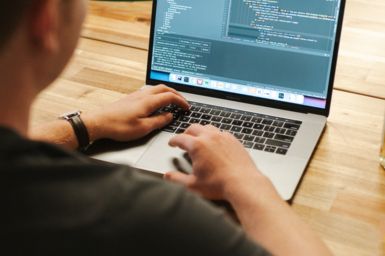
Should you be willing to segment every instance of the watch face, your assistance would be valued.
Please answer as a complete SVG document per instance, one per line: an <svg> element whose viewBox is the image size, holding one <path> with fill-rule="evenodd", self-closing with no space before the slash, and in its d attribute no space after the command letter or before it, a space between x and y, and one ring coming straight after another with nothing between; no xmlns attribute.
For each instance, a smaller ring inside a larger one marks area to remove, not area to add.
<svg viewBox="0 0 385 256"><path fill-rule="evenodd" d="M73 112L69 112L64 114L59 117L62 119L63 119L67 120L72 118L76 116L80 116L81 112L82 111L77 111Z"/></svg>

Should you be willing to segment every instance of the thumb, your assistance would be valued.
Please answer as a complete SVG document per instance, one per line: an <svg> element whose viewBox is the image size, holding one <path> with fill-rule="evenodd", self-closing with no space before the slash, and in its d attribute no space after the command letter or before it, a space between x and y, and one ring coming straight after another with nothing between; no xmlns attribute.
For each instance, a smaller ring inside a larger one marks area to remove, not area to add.
<svg viewBox="0 0 385 256"><path fill-rule="evenodd" d="M173 172L169 172L164 175L164 179L169 181L177 183L190 187L196 182L196 177L192 175L185 174L181 172L177 171L171 171Z"/></svg>

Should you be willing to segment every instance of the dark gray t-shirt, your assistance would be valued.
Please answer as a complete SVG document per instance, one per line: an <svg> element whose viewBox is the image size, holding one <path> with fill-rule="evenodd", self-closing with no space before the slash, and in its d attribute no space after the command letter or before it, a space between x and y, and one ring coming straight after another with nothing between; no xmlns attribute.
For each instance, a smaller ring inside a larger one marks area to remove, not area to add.
<svg viewBox="0 0 385 256"><path fill-rule="evenodd" d="M0 198L1 202L0 219L1 223L0 234L0 252L7 252L6 255L160 255L177 256L252 255L270 255L260 247L248 239L240 227L227 218L224 212L179 186L140 173L128 167L95 163L80 155L65 151L49 144L29 141L6 129L0 127Z"/></svg>

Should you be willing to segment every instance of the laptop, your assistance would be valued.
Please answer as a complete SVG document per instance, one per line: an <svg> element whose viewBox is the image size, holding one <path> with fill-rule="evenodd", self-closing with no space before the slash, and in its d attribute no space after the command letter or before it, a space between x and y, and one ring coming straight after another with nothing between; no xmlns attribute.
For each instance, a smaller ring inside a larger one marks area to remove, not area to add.
<svg viewBox="0 0 385 256"><path fill-rule="evenodd" d="M167 111L175 113L175 120L161 131L143 141L135 142L125 147L97 154L92 157L100 160L122 164L127 164L150 172L161 173L177 169L191 172L191 164L183 151L168 146L168 142L175 134L184 132L192 123L209 124L230 132L238 138L262 172L269 177L281 196L286 200L290 200L293 196L325 127L330 108L343 16L345 0L275 1L247 0L154 0L147 70L146 86L165 84L181 92L191 104L191 111L182 113L176 106L167 106L159 112Z"/></svg>

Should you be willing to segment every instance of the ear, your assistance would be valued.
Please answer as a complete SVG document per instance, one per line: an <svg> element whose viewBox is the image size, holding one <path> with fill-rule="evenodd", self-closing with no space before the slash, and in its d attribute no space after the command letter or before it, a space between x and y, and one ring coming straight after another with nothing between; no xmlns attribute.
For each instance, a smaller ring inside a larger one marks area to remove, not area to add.
<svg viewBox="0 0 385 256"><path fill-rule="evenodd" d="M38 0L32 7L30 11L29 20L29 25L30 37L35 47L40 48L41 51L55 52L59 49L59 33L58 29L59 19L59 0Z"/></svg>

